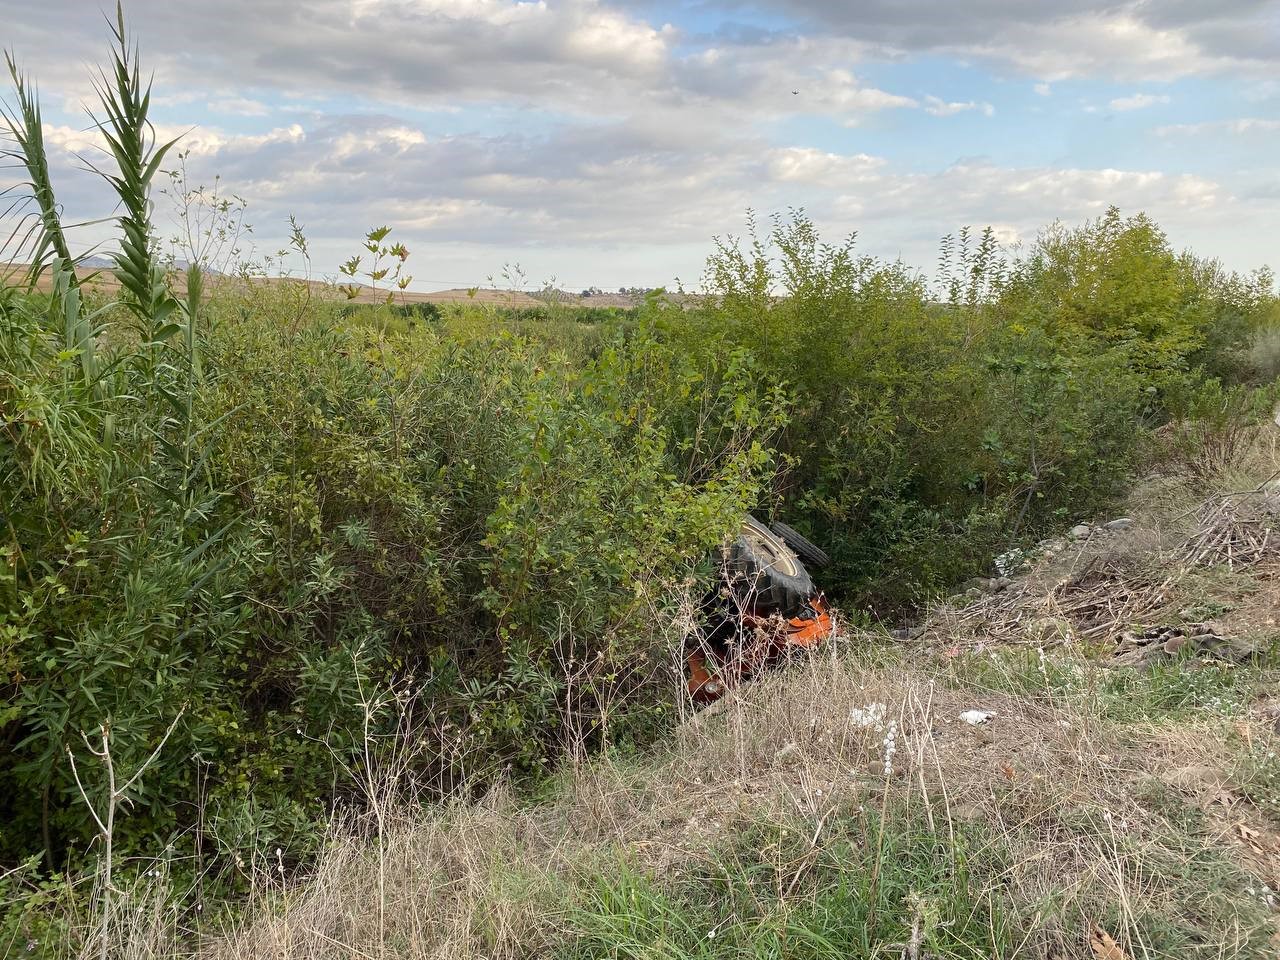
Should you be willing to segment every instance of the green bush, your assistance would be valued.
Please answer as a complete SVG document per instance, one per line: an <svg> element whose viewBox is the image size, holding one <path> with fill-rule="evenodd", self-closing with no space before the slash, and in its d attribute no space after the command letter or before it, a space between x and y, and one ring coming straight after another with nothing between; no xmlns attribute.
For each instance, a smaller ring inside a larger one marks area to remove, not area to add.
<svg viewBox="0 0 1280 960"><path fill-rule="evenodd" d="M1125 486L1150 428L1177 417L1190 395L1225 389L1222 378L1247 376L1241 351L1275 302L1268 273L1246 278L1225 274L1216 264L1174 254L1157 228L1142 215L1125 220L1115 211L1074 231L1056 226L1045 232L1026 258L1011 264L1002 259L991 234L946 239L937 290L906 266L856 254L853 240L826 245L803 212L775 220L767 238L758 237L752 221L749 242L719 241L706 273L709 294L696 310L649 310L661 335L691 355L705 358L734 347L747 351L770 385L790 395L794 412L777 442L785 464L774 485L772 507L833 554L823 583L843 599L884 609L913 602L990 566L992 555L1106 507ZM1260 403L1233 406L1236 424L1258 417Z"/></svg>
<svg viewBox="0 0 1280 960"><path fill-rule="evenodd" d="M106 112L117 150L124 236L115 271L125 290L119 302L90 313L63 246L33 93L14 122L43 226L29 278L0 294L0 730L0 859L10 863L40 855L47 870L77 865L101 833L91 810L105 810L109 776L130 784L111 832L116 855L176 853L196 872L249 870L261 851L280 848L290 861L306 856L333 804L371 785L356 772L395 753L405 774L434 790L536 773L569 742L601 743L642 687L666 678L669 606L692 588L703 559L757 498L774 465L767 438L784 418L779 394L757 384L748 357L732 352L702 365L644 333L553 325L542 339L510 334L489 319L460 333L446 320L399 329L315 300L305 284L222 283L210 303L198 263L178 294L148 240L149 186L167 147L150 145L137 55L120 38ZM96 756L106 734L111 758Z"/></svg>

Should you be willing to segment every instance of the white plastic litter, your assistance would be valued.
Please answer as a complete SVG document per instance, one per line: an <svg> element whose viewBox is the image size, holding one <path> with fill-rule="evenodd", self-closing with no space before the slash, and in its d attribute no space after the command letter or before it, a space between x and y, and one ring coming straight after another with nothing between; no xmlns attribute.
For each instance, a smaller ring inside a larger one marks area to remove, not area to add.
<svg viewBox="0 0 1280 960"><path fill-rule="evenodd" d="M851 720L856 726L878 730L883 728L886 711L886 706L881 703L872 703L863 708L854 707L851 711Z"/></svg>
<svg viewBox="0 0 1280 960"><path fill-rule="evenodd" d="M987 722L994 716L993 712L978 710L966 710L959 715L959 719L968 724L973 725L979 725Z"/></svg>

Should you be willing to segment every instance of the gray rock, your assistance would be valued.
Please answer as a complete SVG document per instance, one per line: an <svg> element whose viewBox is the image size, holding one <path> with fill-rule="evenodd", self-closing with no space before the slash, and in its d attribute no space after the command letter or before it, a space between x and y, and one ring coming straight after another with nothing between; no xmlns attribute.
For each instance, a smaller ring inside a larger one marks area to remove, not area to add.
<svg viewBox="0 0 1280 960"><path fill-rule="evenodd" d="M1136 522L1131 518L1125 517L1121 517L1112 520L1104 524L1104 529L1111 532L1126 531L1132 529Z"/></svg>
<svg viewBox="0 0 1280 960"><path fill-rule="evenodd" d="M1156 626L1141 630L1123 632L1117 639L1113 659L1116 664L1147 669L1158 663L1187 658L1188 669L1195 669L1196 658L1209 657L1229 662L1246 663L1259 657L1263 652L1257 643L1242 638L1226 637L1211 623L1195 623L1182 626Z"/></svg>
<svg viewBox="0 0 1280 960"><path fill-rule="evenodd" d="M1091 536L1093 529L1089 524L1078 524L1069 531L1069 537L1073 540L1082 540Z"/></svg>

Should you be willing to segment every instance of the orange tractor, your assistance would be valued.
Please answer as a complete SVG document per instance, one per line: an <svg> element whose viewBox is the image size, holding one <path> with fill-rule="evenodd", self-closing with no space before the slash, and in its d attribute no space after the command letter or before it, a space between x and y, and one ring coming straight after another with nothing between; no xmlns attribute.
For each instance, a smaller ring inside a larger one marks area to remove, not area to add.
<svg viewBox="0 0 1280 960"><path fill-rule="evenodd" d="M823 595L815 586L804 563L819 567L830 561L826 553L782 522L768 526L747 516L734 539L721 548L718 558L719 584L703 600L697 629L686 639L685 654L688 694L697 706L712 703L743 680L750 679L766 667L797 652L810 650L833 633L832 616Z"/></svg>

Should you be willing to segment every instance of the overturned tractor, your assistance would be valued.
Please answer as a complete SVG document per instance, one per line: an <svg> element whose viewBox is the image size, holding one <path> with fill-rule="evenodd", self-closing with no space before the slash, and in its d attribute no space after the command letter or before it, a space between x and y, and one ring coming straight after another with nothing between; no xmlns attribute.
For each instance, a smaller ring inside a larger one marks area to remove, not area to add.
<svg viewBox="0 0 1280 960"><path fill-rule="evenodd" d="M827 554L786 524L774 523L771 528L748 516L734 539L720 549L718 584L702 601L698 628L686 641L687 692L696 705L706 705L722 697L728 690L781 659L798 652L810 650L832 634L834 624L825 599L814 584L805 564L818 568L829 562Z"/></svg>

